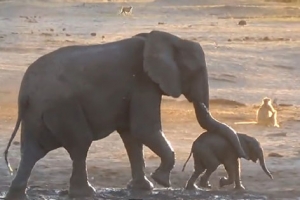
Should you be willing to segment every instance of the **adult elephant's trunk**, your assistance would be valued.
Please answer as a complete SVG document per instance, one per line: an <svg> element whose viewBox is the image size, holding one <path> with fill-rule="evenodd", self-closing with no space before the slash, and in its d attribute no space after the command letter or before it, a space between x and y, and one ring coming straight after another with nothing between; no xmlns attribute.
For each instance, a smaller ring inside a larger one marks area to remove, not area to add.
<svg viewBox="0 0 300 200"><path fill-rule="evenodd" d="M193 99L193 103L197 120L200 126L205 129L207 130L211 128L207 127L209 125L211 125L212 124L207 122L207 118L203 117L203 112L200 107L199 107L201 103L204 103L208 110L209 108L209 90L208 77L207 70L205 69L200 80L201 83L198 85L201 85L201 88L197 88L197 94L196 98Z"/></svg>
<svg viewBox="0 0 300 200"><path fill-rule="evenodd" d="M209 90L208 75L206 67L202 72L202 76L201 81L202 88L200 92L201 92L200 99L201 97L200 101L206 105L204 106L206 106L208 110L209 108Z"/></svg>
<svg viewBox="0 0 300 200"><path fill-rule="evenodd" d="M263 151L261 150L259 157L259 161L262 168L265 173L272 179L273 179L273 177L270 172L267 168L265 163Z"/></svg>

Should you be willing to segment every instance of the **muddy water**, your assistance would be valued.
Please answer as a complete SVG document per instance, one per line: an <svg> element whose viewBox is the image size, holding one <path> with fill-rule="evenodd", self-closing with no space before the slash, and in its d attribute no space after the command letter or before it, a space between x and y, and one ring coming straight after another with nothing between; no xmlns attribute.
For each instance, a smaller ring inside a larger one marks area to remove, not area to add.
<svg viewBox="0 0 300 200"><path fill-rule="evenodd" d="M253 199L258 200L263 200L268 199L268 197L260 194L254 193L233 192L215 191L188 191L181 189L156 189L150 192L143 192L131 191L126 189L114 188L103 188L98 190L97 189L97 193L94 197L88 198L80 198L81 200L85 199L86 200L94 199L101 200L115 200L120 199L124 200L129 199L136 200L140 199L147 200L157 200L161 199L166 200L194 200L199 199L214 200L232 200L236 199L243 200L251 200ZM62 193L58 190L44 190L36 188L28 189L28 196L30 200L41 200L48 199L46 200L55 199L64 200L69 199L67 195L59 195Z"/></svg>

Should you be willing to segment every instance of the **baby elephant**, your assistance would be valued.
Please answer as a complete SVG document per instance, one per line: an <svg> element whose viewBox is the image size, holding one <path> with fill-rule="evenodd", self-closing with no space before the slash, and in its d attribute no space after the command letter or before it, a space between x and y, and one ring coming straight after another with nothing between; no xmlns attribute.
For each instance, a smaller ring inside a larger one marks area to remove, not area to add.
<svg viewBox="0 0 300 200"><path fill-rule="evenodd" d="M231 144L225 138L218 134L212 133L208 131L200 135L193 143L190 155L184 165L182 170L183 172L186 165L192 154L194 159L194 171L192 175L188 181L185 188L188 189L198 189L196 185L194 184L197 179L201 173L206 172L201 177L198 185L201 187L212 188L208 181L210 176L217 168L221 164L223 164L228 174L228 178L222 177L219 181L219 186L221 187L235 183L235 189L239 189L243 190L245 189L242 183L240 175L240 161L236 152ZM274 178L272 176L265 164L263 150L259 142L254 138L242 133L237 133L241 144L246 154L248 155L249 159L256 163L257 160L259 160L261 166L265 173L272 179Z"/></svg>

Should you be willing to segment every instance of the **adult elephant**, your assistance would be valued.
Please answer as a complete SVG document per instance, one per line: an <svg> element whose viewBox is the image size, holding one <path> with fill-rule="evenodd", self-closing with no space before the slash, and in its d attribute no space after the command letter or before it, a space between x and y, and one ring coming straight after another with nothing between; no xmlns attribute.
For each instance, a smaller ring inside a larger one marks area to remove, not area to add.
<svg viewBox="0 0 300 200"><path fill-rule="evenodd" d="M208 107L209 99L208 78L204 52L198 43L182 39L166 32L152 31L153 32L139 34L131 38L105 44L81 46L70 46L61 48L43 56L30 65L24 75L20 89L18 103L19 108L17 123L5 152L5 158L8 165L7 158L8 149L21 123L21 158L18 170L6 196L7 199L16 199L25 197L25 192L31 171L37 161L43 157L50 151L63 146L68 152L73 162L73 171L70 179L69 196L89 196L95 191L87 180L86 163L87 152L92 142L106 137L114 131L119 133L124 143L131 164L132 178L128 185L129 188L140 189L150 189L154 186L146 177L144 171L143 144L147 146L161 158L161 164L151 176L158 183L166 187L170 186L169 176L175 161L175 156L171 146L164 136L161 126L160 107L162 95L178 97L182 94L191 102L204 102Z"/></svg>

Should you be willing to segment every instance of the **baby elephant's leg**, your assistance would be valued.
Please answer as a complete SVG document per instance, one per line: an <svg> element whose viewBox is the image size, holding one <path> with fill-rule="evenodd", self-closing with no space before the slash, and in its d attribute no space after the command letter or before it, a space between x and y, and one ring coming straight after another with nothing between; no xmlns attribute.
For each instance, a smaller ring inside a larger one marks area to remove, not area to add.
<svg viewBox="0 0 300 200"><path fill-rule="evenodd" d="M237 162L237 164L234 170L236 171L234 171L235 173L235 189L240 190L245 190L245 188L242 183L240 175L241 170L240 167L240 159L238 159Z"/></svg>
<svg viewBox="0 0 300 200"><path fill-rule="evenodd" d="M198 185L201 187L206 188L210 188L212 187L208 180L209 180L209 178L213 172L217 169L217 167L215 168L208 168L205 172L203 176L201 176L200 180Z"/></svg>
<svg viewBox="0 0 300 200"><path fill-rule="evenodd" d="M195 182L198 178L200 175L201 174L203 173L205 169L202 164L201 161L201 159L199 155L196 154L198 153L193 153L194 163L194 171L190 178L189 179L186 184L185 189L189 190L198 189L198 188L195 184Z"/></svg>
<svg viewBox="0 0 300 200"><path fill-rule="evenodd" d="M240 180L240 170L239 159L237 159L233 161L228 161L225 163L224 164L226 172L227 170L228 178L224 177L221 178L219 182L219 185L221 189L223 186L233 184L234 181L235 183L235 187L236 189L240 189L244 188Z"/></svg>
<svg viewBox="0 0 300 200"><path fill-rule="evenodd" d="M201 187L207 188L211 188L209 181L208 181L212 173L216 170L219 165L219 162L216 157L215 157L210 153L212 152L207 152L211 154L209 157L208 155L205 161L205 165L207 169L203 176L201 177L199 183L197 184Z"/></svg>

